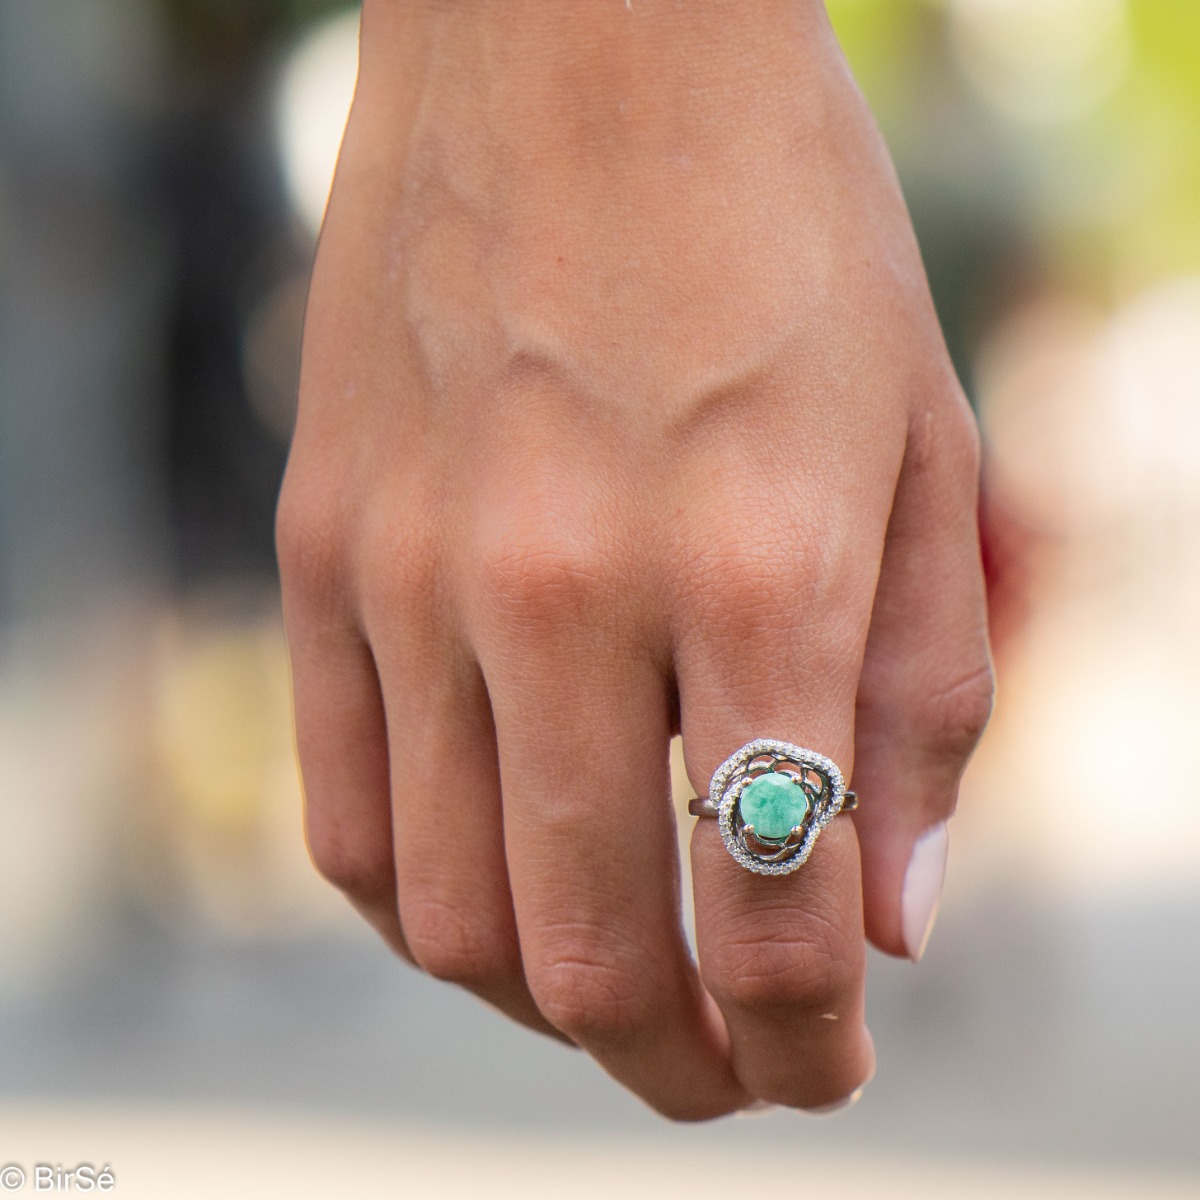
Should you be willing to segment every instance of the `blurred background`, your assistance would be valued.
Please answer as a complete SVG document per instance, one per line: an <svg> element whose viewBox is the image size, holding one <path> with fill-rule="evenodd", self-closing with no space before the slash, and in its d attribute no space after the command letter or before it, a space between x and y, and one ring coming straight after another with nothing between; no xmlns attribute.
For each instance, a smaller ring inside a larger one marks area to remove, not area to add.
<svg viewBox="0 0 1200 1200"><path fill-rule="evenodd" d="M1194 1196L1200 1194L1200 550L1200 5L1193 0L830 0L829 8L898 163L953 355L983 422L989 455L983 524L997 639L999 706L965 787L941 921L922 968L872 958L869 1009L881 1070L856 1109L824 1123L782 1113L696 1130L665 1126L583 1060L398 965L310 869L303 847L270 525L292 417L305 282L355 74L356 9L326 0L0 0L0 1163L111 1164L120 1194L153 1196L413 1194L726 1195L753 1169L842 1196Z"/></svg>

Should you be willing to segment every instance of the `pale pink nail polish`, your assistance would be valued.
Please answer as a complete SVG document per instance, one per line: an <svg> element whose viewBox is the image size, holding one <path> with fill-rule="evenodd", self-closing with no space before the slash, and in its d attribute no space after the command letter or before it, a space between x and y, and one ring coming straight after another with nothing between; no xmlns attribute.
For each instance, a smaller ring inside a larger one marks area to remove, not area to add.
<svg viewBox="0 0 1200 1200"><path fill-rule="evenodd" d="M777 1110L779 1106L773 1103L762 1100L754 1100L733 1115L740 1117L753 1117L764 1116Z"/></svg>
<svg viewBox="0 0 1200 1200"><path fill-rule="evenodd" d="M916 840L905 876L902 895L902 934L909 957L915 962L921 959L933 928L944 881L948 849L948 831L946 823L940 823L924 833Z"/></svg>
<svg viewBox="0 0 1200 1200"><path fill-rule="evenodd" d="M802 1114L815 1117L828 1116L849 1108L858 1102L862 1095L865 1087L865 1083L848 1096L830 1104L814 1108L796 1110Z"/></svg>

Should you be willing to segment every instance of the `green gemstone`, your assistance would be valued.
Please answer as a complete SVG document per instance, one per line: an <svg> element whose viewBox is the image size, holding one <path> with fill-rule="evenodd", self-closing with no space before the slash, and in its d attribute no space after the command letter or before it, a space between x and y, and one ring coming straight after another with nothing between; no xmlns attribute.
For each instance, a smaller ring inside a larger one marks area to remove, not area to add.
<svg viewBox="0 0 1200 1200"><path fill-rule="evenodd" d="M739 800L739 811L744 824L753 826L756 836L774 840L785 840L794 828L802 825L809 811L809 799L803 788L786 774L768 772L754 779L741 793Z"/></svg>

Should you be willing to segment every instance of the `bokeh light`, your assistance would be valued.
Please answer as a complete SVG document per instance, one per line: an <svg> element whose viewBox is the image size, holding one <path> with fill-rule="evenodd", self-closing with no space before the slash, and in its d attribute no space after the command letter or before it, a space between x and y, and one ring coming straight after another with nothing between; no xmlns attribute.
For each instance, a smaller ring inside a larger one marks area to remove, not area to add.
<svg viewBox="0 0 1200 1200"><path fill-rule="evenodd" d="M1073 121L1089 114L1114 93L1129 67L1132 47L1124 0L948 0L953 44L966 75L984 99L1006 117L1036 125Z"/></svg>
<svg viewBox="0 0 1200 1200"><path fill-rule="evenodd" d="M357 74L359 15L354 8L324 18L307 31L288 56L280 87L277 112L280 150L290 199L299 215L315 235L323 220L340 143L351 103Z"/></svg>

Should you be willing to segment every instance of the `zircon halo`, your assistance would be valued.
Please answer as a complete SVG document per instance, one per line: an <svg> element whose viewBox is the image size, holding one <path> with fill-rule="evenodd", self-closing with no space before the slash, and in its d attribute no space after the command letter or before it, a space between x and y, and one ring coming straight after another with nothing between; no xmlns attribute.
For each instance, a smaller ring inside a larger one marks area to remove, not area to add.
<svg viewBox="0 0 1200 1200"><path fill-rule="evenodd" d="M818 753L782 740L763 738L748 743L723 762L712 777L708 798L716 811L720 834L728 852L741 866L759 875L785 875L796 870L806 862L822 829L842 810L847 790L840 770L832 760Z"/></svg>

